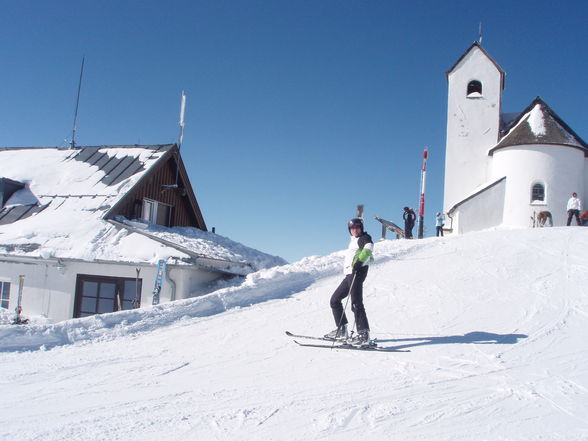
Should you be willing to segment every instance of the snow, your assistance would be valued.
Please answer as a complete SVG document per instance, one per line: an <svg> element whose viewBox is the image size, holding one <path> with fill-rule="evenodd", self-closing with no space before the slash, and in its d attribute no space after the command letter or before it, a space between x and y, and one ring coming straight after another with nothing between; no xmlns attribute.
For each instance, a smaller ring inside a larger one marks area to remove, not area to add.
<svg viewBox="0 0 588 441"><path fill-rule="evenodd" d="M565 128L551 115L549 113L542 103L537 103L530 111L523 115L523 116L515 126L509 129L508 133L504 135L503 139L514 133L519 125L524 123L528 124L530 130L537 139L546 137L548 138L553 137L556 139L561 140L562 136L565 140L565 144L584 148L583 147L582 143L571 133ZM549 120L551 124L557 127L557 131L552 129L553 133L549 134L546 120ZM507 114L503 114L502 116L505 121L509 118Z"/></svg>
<svg viewBox="0 0 588 441"><path fill-rule="evenodd" d="M48 257L88 260L100 259L104 260L143 261L132 253L120 253L116 246L109 247L112 238L123 238L115 227L102 220L107 211L141 178L141 173L137 173L122 181L119 186L107 186L100 181L106 174L96 166L74 159L79 150L48 148L16 148L0 150L0 176L27 183L26 188L15 193L6 205L21 205L34 198L47 207L35 215L10 224L2 225L0 253L7 253L7 245L10 253L28 257ZM127 148L105 148L99 150L110 157L130 157L138 159L147 170L163 154L145 147ZM166 257L178 252L170 249L162 249L160 253ZM158 259L152 255L146 261ZM138 253L140 257L144 249L139 248Z"/></svg>
<svg viewBox="0 0 588 441"><path fill-rule="evenodd" d="M146 236L165 240L189 250L194 254L213 259L234 262L249 263L259 270L285 264L285 260L279 257L270 255L237 242L229 238L213 233L190 227L176 227L170 228L144 222L140 220L134 220L130 221L118 215L116 221L132 227Z"/></svg>
<svg viewBox="0 0 588 441"><path fill-rule="evenodd" d="M544 115L540 104L536 104L533 108L529 113L527 121L529 125L531 130L535 136L546 136L546 129L544 119Z"/></svg>
<svg viewBox="0 0 588 441"><path fill-rule="evenodd" d="M377 242L375 260L364 286L364 298L373 333L382 346L409 349L407 353L381 353L297 347L283 331L320 335L333 327L328 298L341 279L343 253L310 257L294 263L258 271L247 276L241 284L227 285L208 295L149 308L71 320L55 324L37 322L29 326L0 326L0 361L4 369L0 384L0 435L1 439L53 440L262 440L483 440L588 440L588 298L584 289L588 281L588 229L578 227L519 230L496 230L451 237Z"/></svg>
<svg viewBox="0 0 588 441"><path fill-rule="evenodd" d="M126 190L134 185L141 175L137 174L123 181L121 188L106 185L100 181L106 175L99 167L82 161L76 160L75 156L80 150L49 148L9 148L1 150L0 176L21 182L30 181L30 190L36 195L46 196L53 195L69 196L102 195L113 197L124 194ZM124 158L129 156L134 157L143 163L145 168L149 168L165 152L156 152L152 149L139 147L133 148L121 148L105 147L99 150L105 153L110 157Z"/></svg>
<svg viewBox="0 0 588 441"><path fill-rule="evenodd" d="M158 146L104 147L97 150L109 158L136 159L142 164L143 172L137 172L115 185L106 185L102 181L106 173L95 165L75 158L85 150L49 148L17 148L0 150L0 176L28 184L25 188L14 193L7 202L6 207L31 204L46 205L43 210L31 216L12 223L2 225L0 230L0 253L32 258L141 263L155 264L160 258L181 265L193 254L231 264L223 266L223 270L241 275L251 272L250 265L256 270L284 264L284 260L234 242L227 238L193 228L168 228L131 221L119 217L116 225L103 218L109 211L163 155ZM164 244L156 239L165 239Z"/></svg>

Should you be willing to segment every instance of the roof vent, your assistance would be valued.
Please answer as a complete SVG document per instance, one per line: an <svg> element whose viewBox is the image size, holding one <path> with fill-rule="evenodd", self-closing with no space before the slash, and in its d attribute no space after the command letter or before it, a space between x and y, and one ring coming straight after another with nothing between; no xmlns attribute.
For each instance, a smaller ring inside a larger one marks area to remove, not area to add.
<svg viewBox="0 0 588 441"><path fill-rule="evenodd" d="M7 200L17 191L24 188L26 184L6 178L0 178L0 208L3 207Z"/></svg>

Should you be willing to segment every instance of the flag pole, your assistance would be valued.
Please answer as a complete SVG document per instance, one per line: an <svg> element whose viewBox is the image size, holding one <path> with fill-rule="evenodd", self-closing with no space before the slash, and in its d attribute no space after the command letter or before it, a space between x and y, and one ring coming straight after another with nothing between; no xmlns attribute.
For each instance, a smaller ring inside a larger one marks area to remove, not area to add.
<svg viewBox="0 0 588 441"><path fill-rule="evenodd" d="M419 217L418 238L422 240L424 233L424 215L425 197L426 175L426 167L428 155L428 150L426 146L423 153L423 164L421 174L421 191L420 198Z"/></svg>

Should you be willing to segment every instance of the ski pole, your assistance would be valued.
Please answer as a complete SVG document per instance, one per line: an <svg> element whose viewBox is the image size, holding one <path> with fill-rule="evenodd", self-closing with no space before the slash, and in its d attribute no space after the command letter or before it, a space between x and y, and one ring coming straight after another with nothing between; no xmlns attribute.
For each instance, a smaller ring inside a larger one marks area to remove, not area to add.
<svg viewBox="0 0 588 441"><path fill-rule="evenodd" d="M139 277L141 269L140 268L136 268L135 292L135 296L132 303L132 307L135 309L140 307L140 296L139 281Z"/></svg>

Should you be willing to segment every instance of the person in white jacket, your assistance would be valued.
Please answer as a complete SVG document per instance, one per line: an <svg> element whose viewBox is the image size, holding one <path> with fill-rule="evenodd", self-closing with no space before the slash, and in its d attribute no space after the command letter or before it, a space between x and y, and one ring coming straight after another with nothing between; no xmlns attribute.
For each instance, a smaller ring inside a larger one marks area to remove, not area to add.
<svg viewBox="0 0 588 441"><path fill-rule="evenodd" d="M435 221L436 229L436 236L443 236L443 229L445 220L445 216L440 212L439 211L436 215Z"/></svg>
<svg viewBox="0 0 588 441"><path fill-rule="evenodd" d="M567 207L568 218L567 221L567 226L570 226L572 218L575 216L577 225L581 225L580 219L579 217L582 206L580 199L577 197L577 193L573 192L572 197L568 200Z"/></svg>
<svg viewBox="0 0 588 441"><path fill-rule="evenodd" d="M348 296L350 297L358 331L350 343L359 346L370 345L369 325L363 301L363 285L368 273L369 264L372 259L374 245L371 236L364 229L363 219L355 218L348 222L348 231L351 236L350 243L345 255L344 266L344 273L345 277L331 297L330 303L337 328L324 336L329 339L347 341L349 335L347 329L348 321L341 301Z"/></svg>

